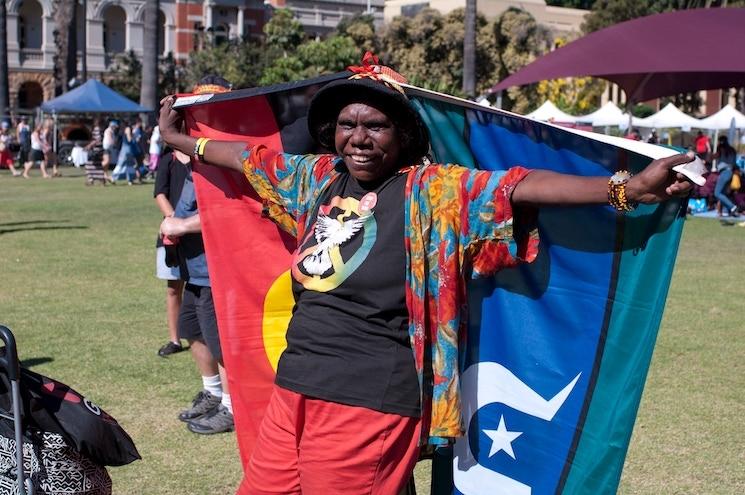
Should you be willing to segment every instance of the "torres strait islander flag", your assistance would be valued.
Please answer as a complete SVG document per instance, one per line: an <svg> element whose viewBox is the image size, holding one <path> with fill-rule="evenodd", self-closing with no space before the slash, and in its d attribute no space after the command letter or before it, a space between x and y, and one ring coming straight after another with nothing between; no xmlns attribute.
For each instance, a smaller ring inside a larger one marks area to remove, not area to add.
<svg viewBox="0 0 745 495"><path fill-rule="evenodd" d="M607 207L542 208L539 217L540 249L537 261L469 284L470 329L461 342L461 383L466 434L451 449L440 449L435 456L435 492L470 495L582 493L587 494L614 493L617 487L661 318L683 224L684 200L673 200L622 215ZM262 205L242 175L196 164L196 186L221 340L233 399L241 458L247 464L270 390L293 303L288 269L295 241L262 216ZM609 176L621 168L637 172L653 159L676 153L665 148L555 126L430 91L403 86L428 127L432 140L432 161L500 171L516 165L590 176ZM319 152L307 132L305 116L311 96L326 83L350 75L346 72L300 82L220 94L180 97L175 106L184 110L190 132L196 136L243 141L293 153Z"/></svg>

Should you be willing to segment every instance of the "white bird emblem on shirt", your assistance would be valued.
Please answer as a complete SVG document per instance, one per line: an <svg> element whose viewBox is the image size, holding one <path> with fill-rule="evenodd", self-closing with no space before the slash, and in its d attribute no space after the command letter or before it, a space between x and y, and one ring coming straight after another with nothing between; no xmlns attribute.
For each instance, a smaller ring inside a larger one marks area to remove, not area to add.
<svg viewBox="0 0 745 495"><path fill-rule="evenodd" d="M302 263L305 269L309 275L321 275L332 267L332 263L329 255L329 250L334 247L339 246L353 237L362 227L365 221L372 213L342 222L331 217L323 215L319 215L316 222L314 235L317 243L316 249L305 258Z"/></svg>

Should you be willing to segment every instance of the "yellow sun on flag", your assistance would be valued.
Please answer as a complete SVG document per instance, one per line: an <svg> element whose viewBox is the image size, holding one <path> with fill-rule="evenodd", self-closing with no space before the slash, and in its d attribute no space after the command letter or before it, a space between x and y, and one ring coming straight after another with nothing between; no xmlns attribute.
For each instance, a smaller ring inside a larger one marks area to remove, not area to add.
<svg viewBox="0 0 745 495"><path fill-rule="evenodd" d="M267 293L264 301L262 330L264 347L268 360L276 373L279 357L286 347L286 333L294 304L290 271L288 270L275 279Z"/></svg>

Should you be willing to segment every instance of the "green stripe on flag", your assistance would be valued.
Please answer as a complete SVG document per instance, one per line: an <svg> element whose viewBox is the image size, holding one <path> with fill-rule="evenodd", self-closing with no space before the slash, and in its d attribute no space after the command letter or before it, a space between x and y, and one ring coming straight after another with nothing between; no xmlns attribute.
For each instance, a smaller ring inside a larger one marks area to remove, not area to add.
<svg viewBox="0 0 745 495"><path fill-rule="evenodd" d="M659 206L643 206L624 218L624 237L614 301L599 371L592 398L562 494L596 494L615 493L619 482L635 419L662 315L684 222L680 215L681 201L675 200Z"/></svg>
<svg viewBox="0 0 745 495"><path fill-rule="evenodd" d="M473 169L476 165L475 160L465 136L466 117L463 108L445 102L430 100L426 100L416 97L412 97L411 102L425 122L430 134L432 150L434 154L434 162L439 163L456 163Z"/></svg>

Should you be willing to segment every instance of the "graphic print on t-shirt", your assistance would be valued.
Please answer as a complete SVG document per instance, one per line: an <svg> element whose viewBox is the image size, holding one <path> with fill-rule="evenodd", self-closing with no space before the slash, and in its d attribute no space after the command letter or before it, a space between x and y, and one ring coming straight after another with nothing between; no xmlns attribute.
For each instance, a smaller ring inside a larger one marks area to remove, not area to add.
<svg viewBox="0 0 745 495"><path fill-rule="evenodd" d="M338 287L365 261L376 239L377 224L372 210L377 202L377 195L371 191L359 200L350 197L346 198L335 196L326 204L319 207L316 223L309 229L307 234L293 255L292 272L294 279L300 283L308 290L327 292ZM340 249L358 235L362 235L362 241L358 248L345 260Z"/></svg>

